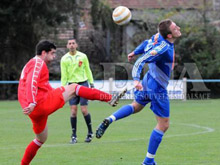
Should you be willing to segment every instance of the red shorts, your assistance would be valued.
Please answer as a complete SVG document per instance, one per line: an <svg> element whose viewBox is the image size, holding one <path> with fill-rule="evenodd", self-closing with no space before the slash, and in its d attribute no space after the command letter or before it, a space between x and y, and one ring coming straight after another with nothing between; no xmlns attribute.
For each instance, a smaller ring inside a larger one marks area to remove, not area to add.
<svg viewBox="0 0 220 165"><path fill-rule="evenodd" d="M47 123L48 116L57 110L63 107L65 103L62 93L66 90L65 89L64 87L60 87L47 93L44 99L38 104L36 106L33 111L29 116L33 124L33 131L37 134L41 133L45 128Z"/></svg>

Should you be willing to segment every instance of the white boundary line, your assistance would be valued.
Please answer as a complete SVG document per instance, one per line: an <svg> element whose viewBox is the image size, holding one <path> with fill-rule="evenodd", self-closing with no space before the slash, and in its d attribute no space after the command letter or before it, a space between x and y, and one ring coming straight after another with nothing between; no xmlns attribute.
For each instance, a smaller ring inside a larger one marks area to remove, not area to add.
<svg viewBox="0 0 220 165"><path fill-rule="evenodd" d="M185 126L197 128L199 129L203 129L203 131L200 131L192 133L181 134L171 135L167 135L165 134L164 138L180 137L185 136L191 136L203 134L210 133L215 131L215 129L209 127L197 125L198 124L193 124L179 123L175 123L176 125L180 125ZM140 138L136 139L123 140L115 141L98 141L100 142L94 141L92 143L88 144L87 145L96 145L110 143L118 143L131 142L143 140L147 140L150 138ZM42 146L48 148L55 147L72 147L73 145L68 143L60 143L62 144L56 143L58 144L45 144ZM18 146L12 146L10 147L1 147L0 150L12 149L16 148L25 148L25 145L24 147ZM85 145L84 141L83 143L78 143L74 144L74 146L77 145ZM174 123L169 123L172 124Z"/></svg>
<svg viewBox="0 0 220 165"><path fill-rule="evenodd" d="M183 136L190 136L202 134L214 132L215 130L215 129L208 127L198 125L194 124L177 123L174 124L179 125L180 125L192 127L200 129L204 129L204 131L202 131L191 133L184 134L170 135L165 136L164 138L176 137ZM172 122L171 124L173 124Z"/></svg>
<svg viewBox="0 0 220 165"><path fill-rule="evenodd" d="M215 129L208 127L202 126L195 124L191 124L179 123L175 123L177 125L181 125L185 126L192 127L200 129L203 129L203 131L196 132L192 133L183 134L171 135L167 135L167 137L165 133L164 139L165 138L179 137L186 136L191 136L203 134L210 133L215 131ZM94 142L90 144L95 144L112 143L118 143L129 142L127 141L132 142L142 140L147 140L150 138L140 138L136 139L123 140L115 141L106 141ZM70 144L57 144L53 145L53 144L51 145L45 145L45 147L53 147L66 146L70 146ZM83 144L85 143L78 143L78 145ZM173 123L169 123L172 124L173 124ZM75 145L77 145L76 143Z"/></svg>

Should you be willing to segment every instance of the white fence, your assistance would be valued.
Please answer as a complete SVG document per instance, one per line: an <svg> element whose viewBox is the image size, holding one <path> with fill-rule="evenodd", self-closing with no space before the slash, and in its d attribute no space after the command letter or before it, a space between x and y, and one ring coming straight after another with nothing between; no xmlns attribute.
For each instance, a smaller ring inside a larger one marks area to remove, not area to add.
<svg viewBox="0 0 220 165"><path fill-rule="evenodd" d="M205 85L205 83L220 83L220 79L184 79L182 80L170 80L169 83L168 87L167 87L169 98L172 99L186 100L187 92L187 83L192 83L193 85L193 90L191 91L210 91ZM132 99L134 98L133 93L134 89L133 88L133 80L117 80L113 81L112 79L108 80L97 80L94 82L95 88L96 88L103 91L113 93L119 91L126 86L128 88L128 92L126 94L123 98L126 99ZM18 84L18 81L0 81L0 83L1 85L5 84L7 85ZM50 81L50 84L55 88L61 86L61 85L60 81ZM0 91L3 92L5 91ZM1 86L0 87L1 90Z"/></svg>
<svg viewBox="0 0 220 165"><path fill-rule="evenodd" d="M134 89L133 80L114 80L110 79L108 80L98 80L94 81L95 88L106 92L114 93L121 90L125 87L127 87L128 91L122 99L134 99L134 94L133 96ZM170 99L178 99L185 100L186 98L186 81L184 80L170 80L167 88L168 92L168 95ZM62 85L61 84L59 81L51 81L50 83L52 87L56 88Z"/></svg>

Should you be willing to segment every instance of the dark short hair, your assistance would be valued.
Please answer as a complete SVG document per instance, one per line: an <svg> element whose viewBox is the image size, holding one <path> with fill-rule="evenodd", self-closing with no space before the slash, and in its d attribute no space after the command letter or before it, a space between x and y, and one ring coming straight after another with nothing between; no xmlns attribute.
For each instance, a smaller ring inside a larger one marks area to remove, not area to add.
<svg viewBox="0 0 220 165"><path fill-rule="evenodd" d="M75 42L77 42L75 38L69 38L67 42L71 40L75 40Z"/></svg>
<svg viewBox="0 0 220 165"><path fill-rule="evenodd" d="M36 46L36 51L37 55L41 55L42 51L46 51L47 52L51 51L51 49L56 49L56 48L55 44L49 41L45 40L44 41L40 41Z"/></svg>
<svg viewBox="0 0 220 165"><path fill-rule="evenodd" d="M173 21L169 19L164 19L166 20L162 20L158 25L158 28L159 32L162 36L165 40L166 39L168 34L171 34L170 25L171 25Z"/></svg>

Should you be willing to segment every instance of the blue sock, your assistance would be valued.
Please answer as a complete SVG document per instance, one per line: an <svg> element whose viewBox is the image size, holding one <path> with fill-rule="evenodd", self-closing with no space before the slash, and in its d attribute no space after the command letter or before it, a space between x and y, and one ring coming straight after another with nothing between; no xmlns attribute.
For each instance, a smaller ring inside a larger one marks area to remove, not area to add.
<svg viewBox="0 0 220 165"><path fill-rule="evenodd" d="M126 117L132 114L133 114L134 110L134 107L131 105L126 105L120 108L120 109L115 112L110 116L106 119L109 119L110 121L111 124L112 122Z"/></svg>
<svg viewBox="0 0 220 165"><path fill-rule="evenodd" d="M157 129L154 129L151 134L150 140L149 142L148 151L146 157L144 161L145 164L150 164L154 163L154 158L157 150L164 134L165 133Z"/></svg>

